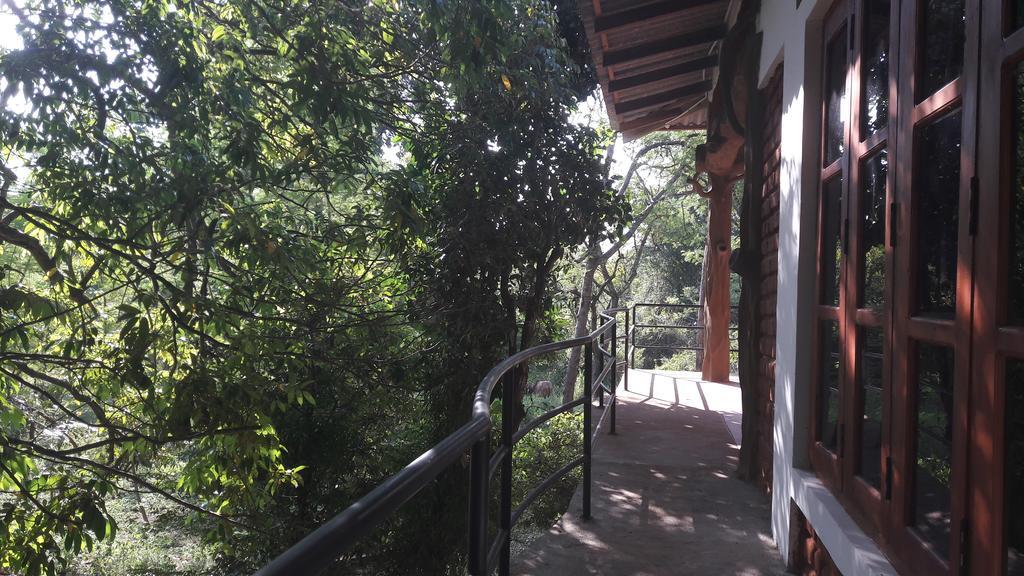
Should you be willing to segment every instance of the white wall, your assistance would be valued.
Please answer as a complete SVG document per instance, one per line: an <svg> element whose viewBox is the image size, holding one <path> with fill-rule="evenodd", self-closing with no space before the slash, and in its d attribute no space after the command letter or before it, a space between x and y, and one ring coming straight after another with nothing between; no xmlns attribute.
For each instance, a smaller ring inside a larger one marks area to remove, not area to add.
<svg viewBox="0 0 1024 576"><path fill-rule="evenodd" d="M870 538L863 534L835 498L808 469L807 449L809 436L811 343L815 289L816 218L820 112L821 24L833 0L787 0L763 0L758 25L763 37L758 83L762 88L783 63L782 98L779 237L776 345L776 371L772 519L773 535L784 559L790 558L790 503L794 501L813 526L844 576L897 574Z"/></svg>

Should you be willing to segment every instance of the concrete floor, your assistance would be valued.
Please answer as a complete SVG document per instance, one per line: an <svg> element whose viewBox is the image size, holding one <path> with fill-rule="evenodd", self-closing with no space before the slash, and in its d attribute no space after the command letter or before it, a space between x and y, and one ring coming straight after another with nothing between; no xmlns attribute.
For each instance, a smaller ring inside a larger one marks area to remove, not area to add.
<svg viewBox="0 0 1024 576"><path fill-rule="evenodd" d="M698 373L632 370L627 393L620 388L616 436L606 434L607 420L594 448L592 520L581 520L581 494L578 489L566 514L550 530L514 559L512 573L523 576L569 576L599 574L613 576L712 575L761 576L787 573L770 534L768 498L753 487L731 477L737 459L741 407L739 384L716 384L700 382Z"/></svg>

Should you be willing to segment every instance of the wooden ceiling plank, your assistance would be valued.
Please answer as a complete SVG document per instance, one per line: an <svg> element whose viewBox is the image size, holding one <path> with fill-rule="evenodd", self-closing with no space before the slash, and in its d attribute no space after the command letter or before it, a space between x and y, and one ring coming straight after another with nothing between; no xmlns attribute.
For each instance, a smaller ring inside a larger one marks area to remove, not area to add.
<svg viewBox="0 0 1024 576"><path fill-rule="evenodd" d="M683 49L698 45L716 41L724 38L727 31L727 26L723 23L709 27L675 35L671 37L641 44L632 47L615 50L606 51L603 56L603 67L608 67L656 55L665 52Z"/></svg>
<svg viewBox="0 0 1024 576"><path fill-rule="evenodd" d="M637 87L642 85L667 79L685 74L710 68L716 67L718 63L718 55L710 55L678 64L623 78L610 80L608 86L609 92L614 92Z"/></svg>
<svg viewBox="0 0 1024 576"><path fill-rule="evenodd" d="M626 101L615 103L615 114L621 115L652 107L685 97L706 92L712 87L712 80L708 79L702 81L677 88Z"/></svg>
<svg viewBox="0 0 1024 576"><path fill-rule="evenodd" d="M628 121L620 124L620 131L625 132L631 132L643 130L651 127L665 124L678 116L685 108L681 106L667 113L658 113L652 114Z"/></svg>
<svg viewBox="0 0 1024 576"><path fill-rule="evenodd" d="M646 21L664 17L680 12L720 2L722 0L664 0L642 6L603 15L596 16L594 20L594 28L596 33L603 33L619 29Z"/></svg>
<svg viewBox="0 0 1024 576"><path fill-rule="evenodd" d="M643 116L621 123L619 129L625 137L636 137L657 130L665 129L669 123L679 120L681 116L694 111L694 106L700 103L701 98L693 99L665 111L660 111Z"/></svg>

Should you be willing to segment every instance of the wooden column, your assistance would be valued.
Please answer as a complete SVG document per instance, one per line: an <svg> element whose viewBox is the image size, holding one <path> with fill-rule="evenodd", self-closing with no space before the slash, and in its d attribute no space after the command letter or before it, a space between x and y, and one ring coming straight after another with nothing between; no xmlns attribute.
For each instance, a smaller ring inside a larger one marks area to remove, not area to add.
<svg viewBox="0 0 1024 576"><path fill-rule="evenodd" d="M709 200L709 208L708 243L709 251L706 294L705 301L705 332L702 377L705 381L718 382L729 382L729 368L730 271L729 266L731 251L731 215L732 209L731 186L725 177L710 174L712 194Z"/></svg>

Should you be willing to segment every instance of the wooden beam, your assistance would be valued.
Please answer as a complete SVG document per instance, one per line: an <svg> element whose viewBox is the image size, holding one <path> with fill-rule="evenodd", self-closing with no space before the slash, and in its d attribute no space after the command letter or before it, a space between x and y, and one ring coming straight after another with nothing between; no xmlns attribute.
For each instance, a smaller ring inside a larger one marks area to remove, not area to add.
<svg viewBox="0 0 1024 576"><path fill-rule="evenodd" d="M725 383L729 381L730 347L729 341L730 305L730 274L729 263L731 252L732 187L725 178L711 174L712 193L709 199L708 236L708 265L705 290L705 334L702 379L711 382Z"/></svg>
<svg viewBox="0 0 1024 576"><path fill-rule="evenodd" d="M693 72L715 67L718 63L718 54L708 55L668 67L656 69L648 72L609 81L609 91L614 92L623 90Z"/></svg>
<svg viewBox="0 0 1024 576"><path fill-rule="evenodd" d="M601 33L607 32L661 17L669 16L676 13L703 6L720 2L722 0L669 0L657 2L634 8L594 17L594 32Z"/></svg>
<svg viewBox="0 0 1024 576"><path fill-rule="evenodd" d="M634 99L616 103L614 105L615 113L620 115L652 107L679 99L708 91L712 85L712 81L709 79L677 88Z"/></svg>
<svg viewBox="0 0 1024 576"><path fill-rule="evenodd" d="M604 52L603 64L606 68L612 66L656 55L665 52L682 49L723 39L727 31L727 26L723 23L705 28L675 35L664 39L648 42L627 48Z"/></svg>

